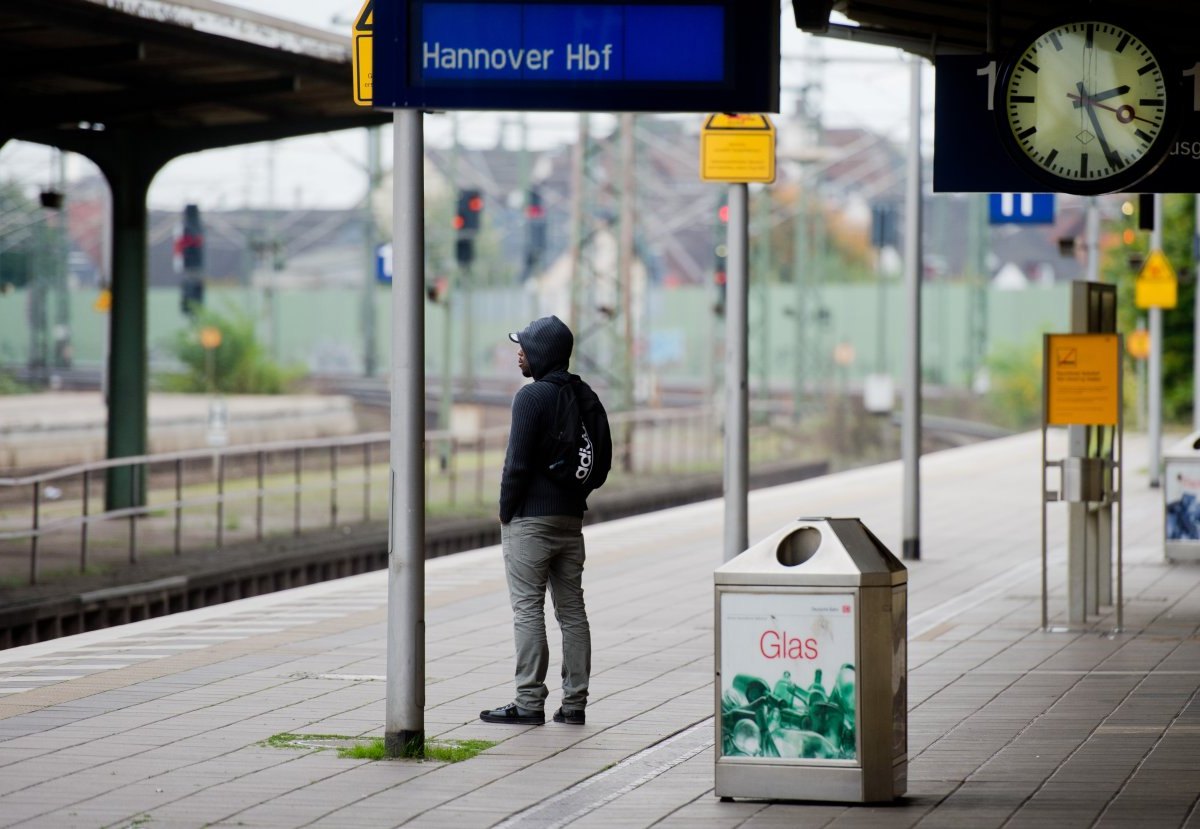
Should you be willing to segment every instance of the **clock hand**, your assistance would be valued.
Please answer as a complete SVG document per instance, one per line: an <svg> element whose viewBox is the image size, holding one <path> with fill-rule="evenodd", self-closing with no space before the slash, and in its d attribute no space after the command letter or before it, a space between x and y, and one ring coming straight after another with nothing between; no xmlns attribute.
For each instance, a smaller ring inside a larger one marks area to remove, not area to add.
<svg viewBox="0 0 1200 829"><path fill-rule="evenodd" d="M1157 126L1157 122L1134 114L1135 110L1132 106L1126 105L1119 108L1103 104L1094 103L1095 106L1117 114L1118 120L1125 124L1133 120L1137 120ZM1075 101L1074 107L1079 107L1083 99L1078 95L1069 92L1067 96ZM1094 96L1089 98L1090 101L1095 102Z"/></svg>
<svg viewBox="0 0 1200 829"><path fill-rule="evenodd" d="M1131 88L1127 85L1123 85L1101 92L1092 94L1087 96L1090 102L1094 103L1128 93ZM1068 95L1075 99L1075 107L1077 108L1082 105L1082 101L1076 96Z"/></svg>
<svg viewBox="0 0 1200 829"><path fill-rule="evenodd" d="M1118 155L1112 152L1104 135L1098 117L1082 82L1078 82L1077 86L1081 100L1086 103L1086 109L1101 146L1102 151L1109 165L1119 168L1123 166Z"/></svg>

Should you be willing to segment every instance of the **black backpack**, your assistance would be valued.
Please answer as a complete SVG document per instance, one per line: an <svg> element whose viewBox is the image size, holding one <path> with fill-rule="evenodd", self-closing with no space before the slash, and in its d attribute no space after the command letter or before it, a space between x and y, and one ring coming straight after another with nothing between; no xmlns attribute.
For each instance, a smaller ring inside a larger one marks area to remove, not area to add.
<svg viewBox="0 0 1200 829"><path fill-rule="evenodd" d="M562 372L543 378L559 386L549 440L547 474L560 486L586 495L604 483L611 468L612 458L611 434L606 412L598 397L588 384L576 375Z"/></svg>

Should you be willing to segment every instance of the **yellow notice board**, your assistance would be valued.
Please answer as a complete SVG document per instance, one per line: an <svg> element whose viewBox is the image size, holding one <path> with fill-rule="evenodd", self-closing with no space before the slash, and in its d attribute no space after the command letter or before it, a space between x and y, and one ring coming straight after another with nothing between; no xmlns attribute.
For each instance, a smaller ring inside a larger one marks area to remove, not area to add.
<svg viewBox="0 0 1200 829"><path fill-rule="evenodd" d="M719 181L735 183L747 183L751 182L770 183L775 180L775 128L767 116L756 114L719 113L709 116L701 132L700 151L700 178L704 181Z"/></svg>
<svg viewBox="0 0 1200 829"><path fill-rule="evenodd" d="M366 0L356 17L352 35L352 53L353 99L356 105L371 106L373 99L373 0Z"/></svg>
<svg viewBox="0 0 1200 829"><path fill-rule="evenodd" d="M1161 250L1154 250L1148 257L1135 282L1135 306L1142 309L1155 307L1171 309L1177 306L1177 275L1169 261Z"/></svg>
<svg viewBox="0 0 1200 829"><path fill-rule="evenodd" d="M1047 334L1045 338L1044 369L1045 373L1046 425L1119 425L1120 339L1117 334Z"/></svg>

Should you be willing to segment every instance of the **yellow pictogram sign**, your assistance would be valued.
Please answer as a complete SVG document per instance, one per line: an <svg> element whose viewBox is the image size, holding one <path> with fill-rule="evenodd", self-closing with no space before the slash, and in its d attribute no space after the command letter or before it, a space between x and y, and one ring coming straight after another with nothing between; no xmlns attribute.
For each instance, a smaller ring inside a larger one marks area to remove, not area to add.
<svg viewBox="0 0 1200 829"><path fill-rule="evenodd" d="M740 183L756 182L769 183L775 181L775 128L765 115L753 114L720 113L709 116L702 130L700 146L700 180Z"/></svg>
<svg viewBox="0 0 1200 829"><path fill-rule="evenodd" d="M1045 365L1046 425L1119 425L1119 339L1117 335L1103 334L1046 334Z"/></svg>
<svg viewBox="0 0 1200 829"><path fill-rule="evenodd" d="M1136 360L1144 360L1148 358L1150 350L1150 340L1149 331L1142 329L1138 329L1127 333L1125 342L1127 353Z"/></svg>
<svg viewBox="0 0 1200 829"><path fill-rule="evenodd" d="M373 8L374 0L365 0L364 4L356 18L352 34L352 65L354 102L361 106L371 106L373 99Z"/></svg>
<svg viewBox="0 0 1200 829"><path fill-rule="evenodd" d="M1135 284L1135 305L1139 308L1174 308L1177 304L1177 277L1173 268L1161 250L1155 250L1148 257L1139 274Z"/></svg>
<svg viewBox="0 0 1200 829"><path fill-rule="evenodd" d="M217 348L221 345L222 339L222 333L220 329L213 326L207 326L199 329L199 340L202 347L207 350L212 350Z"/></svg>

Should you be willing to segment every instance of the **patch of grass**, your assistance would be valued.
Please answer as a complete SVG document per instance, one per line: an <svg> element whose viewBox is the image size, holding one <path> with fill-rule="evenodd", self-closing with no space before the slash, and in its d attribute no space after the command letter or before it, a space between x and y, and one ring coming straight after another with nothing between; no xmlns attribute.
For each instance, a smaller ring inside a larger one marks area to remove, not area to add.
<svg viewBox="0 0 1200 829"><path fill-rule="evenodd" d="M259 743L260 746L278 748L324 748L309 745L314 741L352 740L356 738L342 735L308 734L300 734L284 732L274 735Z"/></svg>
<svg viewBox="0 0 1200 829"><path fill-rule="evenodd" d="M371 738L366 742L360 742L361 738L343 735L298 734L286 732L274 735L259 743L260 746L279 748L316 749L337 748L339 758L347 759L376 760L388 759L383 738ZM479 753L496 745L494 741L478 740L437 740L425 742L425 759L448 763L456 763L470 759ZM346 742L353 744L345 746L327 745L314 745L323 742L329 743Z"/></svg>
<svg viewBox="0 0 1200 829"><path fill-rule="evenodd" d="M458 741L449 740L445 741L427 741L425 745L425 755L427 759L450 763L456 763L472 758L479 753L496 745L495 741L479 740L468 740Z"/></svg>
<svg viewBox="0 0 1200 829"><path fill-rule="evenodd" d="M338 750L338 757L345 759L378 760L386 759L384 738L372 738L370 742L365 744L358 744Z"/></svg>

